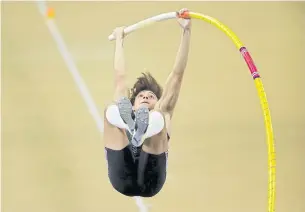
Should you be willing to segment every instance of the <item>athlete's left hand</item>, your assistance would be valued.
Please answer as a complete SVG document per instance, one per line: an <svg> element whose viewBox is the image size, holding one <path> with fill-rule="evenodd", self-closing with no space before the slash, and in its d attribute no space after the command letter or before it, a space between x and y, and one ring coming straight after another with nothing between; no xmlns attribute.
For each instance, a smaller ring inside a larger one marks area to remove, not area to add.
<svg viewBox="0 0 305 212"><path fill-rule="evenodd" d="M184 29L190 29L191 27L191 19L189 18L179 18L179 15L183 14L186 10L187 11L189 10L185 8L182 9L178 11L178 16L177 20L180 26Z"/></svg>
<svg viewBox="0 0 305 212"><path fill-rule="evenodd" d="M125 35L124 32L125 27L123 25L122 27L118 27L114 29L113 34L116 40L118 40L119 38L119 40L123 39Z"/></svg>

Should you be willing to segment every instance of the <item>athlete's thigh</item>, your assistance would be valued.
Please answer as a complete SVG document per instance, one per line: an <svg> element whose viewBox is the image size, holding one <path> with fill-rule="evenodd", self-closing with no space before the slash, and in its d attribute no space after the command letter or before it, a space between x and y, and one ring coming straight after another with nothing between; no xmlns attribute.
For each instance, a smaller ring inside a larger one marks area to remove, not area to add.
<svg viewBox="0 0 305 212"><path fill-rule="evenodd" d="M137 166L134 161L130 150L128 147L123 148L125 149L119 150L114 150L107 148L105 148L106 157L107 159L108 169L108 173L109 179L113 187L119 192L124 195L129 196L137 196L138 194L138 188L136 180L137 180Z"/></svg>
<svg viewBox="0 0 305 212"><path fill-rule="evenodd" d="M148 138L144 141L142 149L146 152L148 153L157 155L165 152L168 151L168 131L166 127L164 127L161 132L153 136Z"/></svg>
<svg viewBox="0 0 305 212"><path fill-rule="evenodd" d="M154 196L158 193L159 193L162 188L166 180L167 173L168 153L167 151L158 155L146 153L147 152L142 151L140 157L138 169L138 184L140 188L141 194L141 196L146 197L150 197Z"/></svg>
<svg viewBox="0 0 305 212"><path fill-rule="evenodd" d="M121 150L127 146L129 142L128 143L128 139L125 130L118 128L115 126L109 123L107 119L106 118L106 113L107 107L104 112L104 129L103 138L105 146L106 147L113 150Z"/></svg>

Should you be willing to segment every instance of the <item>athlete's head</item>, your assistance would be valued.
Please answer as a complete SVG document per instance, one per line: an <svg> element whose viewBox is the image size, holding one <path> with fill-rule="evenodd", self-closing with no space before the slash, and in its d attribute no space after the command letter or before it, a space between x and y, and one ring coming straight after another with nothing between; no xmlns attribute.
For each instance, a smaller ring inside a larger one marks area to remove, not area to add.
<svg viewBox="0 0 305 212"><path fill-rule="evenodd" d="M130 96L130 100L133 105L135 111L136 110L143 105L144 105L150 109L150 110L154 108L155 105L160 98L162 94L162 88L157 82L151 75L150 73L142 73L142 76L139 77L131 90Z"/></svg>

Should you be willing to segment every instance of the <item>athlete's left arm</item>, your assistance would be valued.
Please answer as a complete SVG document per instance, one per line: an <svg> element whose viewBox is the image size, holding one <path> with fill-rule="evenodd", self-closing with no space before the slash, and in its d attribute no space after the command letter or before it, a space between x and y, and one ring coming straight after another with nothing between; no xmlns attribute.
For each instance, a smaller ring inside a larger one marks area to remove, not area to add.
<svg viewBox="0 0 305 212"><path fill-rule="evenodd" d="M114 101L117 101L120 97L127 96L128 94L128 90L126 80L126 75L125 58L123 44L124 46L124 27L119 27L114 30L115 39L116 37L115 44L114 65L114 80L115 84Z"/></svg>
<svg viewBox="0 0 305 212"><path fill-rule="evenodd" d="M161 110L163 112L172 116L175 107L178 99L183 78L184 72L186 68L188 59L189 48L190 44L191 28L191 23L190 19L178 19L179 22L183 29L183 33L182 36L181 41L172 72L170 74L168 77L164 87L164 91L162 96L156 106L156 108Z"/></svg>

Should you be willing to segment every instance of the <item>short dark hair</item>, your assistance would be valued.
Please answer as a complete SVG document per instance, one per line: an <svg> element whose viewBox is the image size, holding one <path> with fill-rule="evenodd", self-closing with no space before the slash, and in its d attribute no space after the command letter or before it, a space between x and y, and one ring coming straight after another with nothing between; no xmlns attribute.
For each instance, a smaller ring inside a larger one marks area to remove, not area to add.
<svg viewBox="0 0 305 212"><path fill-rule="evenodd" d="M133 106L136 96L142 91L147 90L153 92L159 100L161 98L163 90L162 88L155 79L149 72L145 73L142 73L142 76L138 77L137 80L130 91L130 93L129 98Z"/></svg>

